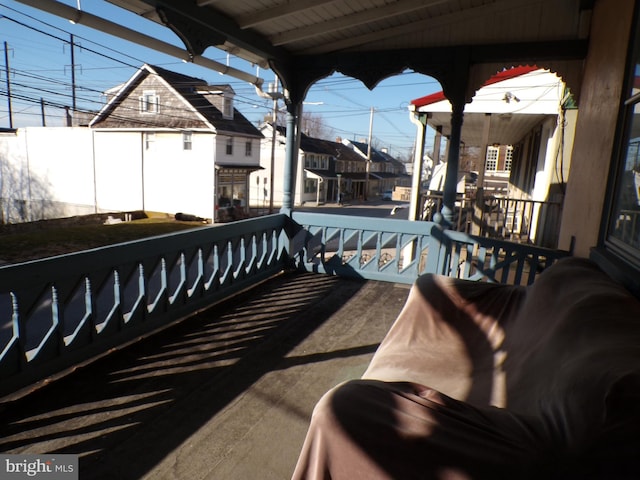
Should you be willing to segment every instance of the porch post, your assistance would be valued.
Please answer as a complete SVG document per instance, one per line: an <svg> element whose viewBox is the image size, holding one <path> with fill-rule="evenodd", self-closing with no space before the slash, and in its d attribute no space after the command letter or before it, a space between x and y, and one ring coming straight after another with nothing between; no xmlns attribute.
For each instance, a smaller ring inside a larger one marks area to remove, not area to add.
<svg viewBox="0 0 640 480"><path fill-rule="evenodd" d="M491 113L485 113L483 128L482 146L481 153L481 163L477 180L476 196L474 208L474 219L471 233L475 235L479 235L483 233L484 227L484 183L486 163L487 151L489 144L489 138L491 122Z"/></svg>
<svg viewBox="0 0 640 480"><path fill-rule="evenodd" d="M453 223L457 190L459 162L460 146L464 107L465 105L464 101L452 101L451 136L450 134L447 162L446 175L443 196L442 216L446 226L451 226Z"/></svg>
<svg viewBox="0 0 640 480"><path fill-rule="evenodd" d="M433 156L433 168L440 163L440 153L442 138L442 126L440 125L436 127L436 131L434 139Z"/></svg>
<svg viewBox="0 0 640 480"><path fill-rule="evenodd" d="M424 158L424 153L426 130L426 126L428 114L411 111L410 114L410 120L417 126L415 151L414 155L413 164L412 185L410 203L408 215L408 220L414 221L420 218L419 206L419 202L421 195L422 173Z"/></svg>
<svg viewBox="0 0 640 480"><path fill-rule="evenodd" d="M286 104L287 109L286 120L286 147L284 171L283 186L283 199L281 213L290 214L293 209L295 194L298 157L299 156L298 147L298 132L300 121L300 112L301 102L293 103L288 101Z"/></svg>

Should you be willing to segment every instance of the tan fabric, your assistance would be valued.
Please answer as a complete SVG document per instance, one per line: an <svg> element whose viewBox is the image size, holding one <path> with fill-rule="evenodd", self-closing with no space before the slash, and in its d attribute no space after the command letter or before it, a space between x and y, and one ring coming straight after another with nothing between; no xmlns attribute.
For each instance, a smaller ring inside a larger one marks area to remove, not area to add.
<svg viewBox="0 0 640 480"><path fill-rule="evenodd" d="M640 303L586 259L566 259L546 271L531 288L474 283L425 274L415 283L403 310L378 349L362 380L348 381L329 392L317 403L293 480L417 479L640 478Z"/></svg>
<svg viewBox="0 0 640 480"><path fill-rule="evenodd" d="M378 349L363 377L386 381L408 381L428 386L451 397L480 406L493 405L504 406L504 377L501 367L504 356L502 346L504 339L504 326L515 317L525 293L524 287L505 286L495 284L468 282L435 275L423 275L415 283L403 309Z"/></svg>

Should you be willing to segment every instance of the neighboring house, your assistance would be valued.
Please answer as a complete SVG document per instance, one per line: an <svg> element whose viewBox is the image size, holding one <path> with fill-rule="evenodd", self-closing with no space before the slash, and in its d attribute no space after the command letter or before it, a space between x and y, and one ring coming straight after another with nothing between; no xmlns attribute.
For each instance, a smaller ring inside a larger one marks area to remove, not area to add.
<svg viewBox="0 0 640 480"><path fill-rule="evenodd" d="M549 244L555 244L569 168L577 115L570 93L562 79L552 72L532 66L521 66L502 71L493 76L477 91L471 102L465 105L461 141L465 149L476 148L479 152L478 187L483 187L483 195L520 200L521 211L503 213L508 218L516 219L531 232L531 238L535 239L539 224L542 229L552 228L541 233ZM430 95L411 101L410 108L416 116L426 117L426 124L446 137L450 134L451 104L442 91ZM540 218L542 202L553 202L551 209L544 208L545 219ZM528 213L523 213L525 209L533 209ZM418 136L425 134L418 129Z"/></svg>
<svg viewBox="0 0 640 480"><path fill-rule="evenodd" d="M544 201L560 192L568 174L570 153L576 123L577 111L571 107L571 97L562 79L550 71L531 66L522 66L498 72L484 84L465 107L462 140L465 149L476 147L480 149L484 164L478 169L488 191L493 191L493 181L500 183L500 178L508 179L508 197ZM442 91L411 101L410 107L416 116L426 115L428 125L448 137L451 112L451 105Z"/></svg>
<svg viewBox="0 0 640 480"><path fill-rule="evenodd" d="M342 143L350 148L360 156L365 162L365 180L361 181L361 186L355 194L359 197L381 196L384 191L393 191L396 186L408 187L411 186L411 177L406 173L406 169L404 164L390 155L386 149L381 149L371 148L370 165L368 176L368 191L365 195L367 181L366 178L366 163L369 156L369 144L362 142L352 141L345 139L341 139ZM351 172L346 172L349 177Z"/></svg>
<svg viewBox="0 0 640 480"><path fill-rule="evenodd" d="M179 212L220 221L244 216L249 202L249 173L260 168L260 131L233 107L234 92L229 85L212 86L202 80L168 71L161 68L144 65L123 85L107 92L107 103L90 123L90 127L34 127L0 130L0 222L21 222L94 213L143 210L175 214Z"/></svg>
<svg viewBox="0 0 640 480"><path fill-rule="evenodd" d="M16 129L0 129L0 223L16 223L97 213L95 202L95 181L93 155L92 133L88 128L72 127L28 127Z"/></svg>
<svg viewBox="0 0 640 480"><path fill-rule="evenodd" d="M209 85L206 81L145 64L121 88L109 90L106 104L90 123L94 136L96 179L96 203L101 210L131 210L136 209L174 213L181 212L222 221L246 215L250 192L249 174L260 168L260 131L234 107L234 90L228 85ZM119 186L115 195L114 184Z"/></svg>
<svg viewBox="0 0 640 480"><path fill-rule="evenodd" d="M301 205L307 203L336 203L340 192L348 199L356 190L359 182L364 183L365 161L351 149L341 143L315 138L301 133L296 172L296 189L294 197L294 205ZM267 208L270 204L270 198L272 164L271 160L273 155L273 201L279 208L283 193L284 164L286 137L286 128L278 125L275 132L275 143L271 143L274 134L271 123L265 123L260 128L264 136L260 154L262 170L253 173L251 182L262 195L257 204L251 203L260 208ZM355 172L360 172L360 177L354 176Z"/></svg>

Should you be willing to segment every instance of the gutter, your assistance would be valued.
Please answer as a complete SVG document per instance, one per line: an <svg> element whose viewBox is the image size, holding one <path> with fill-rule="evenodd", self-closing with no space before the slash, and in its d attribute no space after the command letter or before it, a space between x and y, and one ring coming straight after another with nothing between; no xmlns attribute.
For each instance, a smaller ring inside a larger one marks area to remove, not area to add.
<svg viewBox="0 0 640 480"><path fill-rule="evenodd" d="M54 0L17 0L18 2L29 6L66 19L75 24L80 24L102 32L137 44L180 59L186 62L190 62L229 76L242 80L261 88L264 79L240 70L198 55L192 56L185 50L147 35L143 34L84 11L66 5Z"/></svg>

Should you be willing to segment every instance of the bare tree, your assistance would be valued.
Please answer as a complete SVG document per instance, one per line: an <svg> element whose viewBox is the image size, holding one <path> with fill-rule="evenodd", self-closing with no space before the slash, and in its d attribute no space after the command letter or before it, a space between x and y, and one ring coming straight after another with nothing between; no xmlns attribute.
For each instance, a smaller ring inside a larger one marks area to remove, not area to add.
<svg viewBox="0 0 640 480"><path fill-rule="evenodd" d="M301 131L312 138L318 138L328 140L333 140L333 130L328 126L326 124L321 114L303 111L301 122Z"/></svg>

